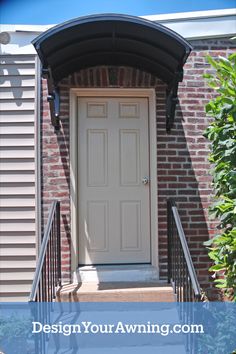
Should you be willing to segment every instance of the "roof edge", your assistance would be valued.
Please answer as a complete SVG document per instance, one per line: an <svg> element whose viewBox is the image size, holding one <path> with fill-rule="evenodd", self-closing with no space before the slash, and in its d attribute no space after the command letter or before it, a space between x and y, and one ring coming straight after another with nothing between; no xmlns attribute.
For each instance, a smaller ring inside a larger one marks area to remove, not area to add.
<svg viewBox="0 0 236 354"><path fill-rule="evenodd" d="M151 21L145 18L129 15L124 14L108 13L102 14L96 14L85 16L75 18L68 21L63 22L53 27L42 33L33 40L32 43L34 46L39 43L43 41L45 37L51 36L67 29L74 27L78 25L83 25L84 23L106 21L119 21L128 22L156 29L167 34L171 37L178 41L185 46L186 50L191 51L191 46L186 39L177 32L161 24L154 22L156 21Z"/></svg>

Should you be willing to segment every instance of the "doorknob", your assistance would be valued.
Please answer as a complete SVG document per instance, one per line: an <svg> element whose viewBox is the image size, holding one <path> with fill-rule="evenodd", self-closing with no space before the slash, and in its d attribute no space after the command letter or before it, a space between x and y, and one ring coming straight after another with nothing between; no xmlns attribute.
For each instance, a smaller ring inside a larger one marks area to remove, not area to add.
<svg viewBox="0 0 236 354"><path fill-rule="evenodd" d="M142 180L142 183L145 185L149 183L149 178L148 177L144 177Z"/></svg>

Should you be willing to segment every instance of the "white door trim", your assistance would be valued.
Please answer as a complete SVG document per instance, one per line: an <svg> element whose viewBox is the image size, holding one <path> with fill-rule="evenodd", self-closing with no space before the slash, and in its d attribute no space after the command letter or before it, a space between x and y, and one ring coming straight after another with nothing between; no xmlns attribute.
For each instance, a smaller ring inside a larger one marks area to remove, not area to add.
<svg viewBox="0 0 236 354"><path fill-rule="evenodd" d="M72 88L70 91L70 195L71 217L71 265L72 277L75 273L79 262L78 255L78 220L77 216L78 200L77 185L78 177L78 150L77 121L77 97L98 97L141 97L148 98L149 104L149 135L150 147L149 151L150 161L150 209L151 243L151 264L157 269L159 275L158 250L158 237L157 204L157 155L156 148L157 144L156 133L156 97L154 89L124 88L120 89L116 88L94 88L84 89Z"/></svg>

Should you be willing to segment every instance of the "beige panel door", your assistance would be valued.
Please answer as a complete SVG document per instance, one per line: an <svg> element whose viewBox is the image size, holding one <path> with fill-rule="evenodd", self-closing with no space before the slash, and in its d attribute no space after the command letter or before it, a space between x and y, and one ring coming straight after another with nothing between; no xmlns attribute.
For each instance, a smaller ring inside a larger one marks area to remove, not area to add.
<svg viewBox="0 0 236 354"><path fill-rule="evenodd" d="M150 263L150 214L149 191L149 153L148 130L148 98L106 98L84 97L78 99L78 174L79 178L78 187L79 249L79 264Z"/></svg>

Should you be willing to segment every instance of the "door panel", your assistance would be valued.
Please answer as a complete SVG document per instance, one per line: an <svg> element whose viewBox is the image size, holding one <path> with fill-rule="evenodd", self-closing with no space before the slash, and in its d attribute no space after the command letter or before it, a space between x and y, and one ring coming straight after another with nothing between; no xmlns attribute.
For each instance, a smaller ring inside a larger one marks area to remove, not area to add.
<svg viewBox="0 0 236 354"><path fill-rule="evenodd" d="M85 225L84 224L85 233L86 237L88 241L88 252L104 251L108 251L108 201L87 201L87 213L85 221L84 219Z"/></svg>
<svg viewBox="0 0 236 354"><path fill-rule="evenodd" d="M143 263L150 263L150 221L149 184L143 185L142 178L149 175L148 111L148 98L106 98L84 97L78 99L78 190L79 252L79 264Z"/></svg>
<svg viewBox="0 0 236 354"><path fill-rule="evenodd" d="M141 251L141 205L140 201L123 201L120 203L121 209L120 207L121 229L121 251L129 251L133 250L137 251Z"/></svg>
<svg viewBox="0 0 236 354"><path fill-rule="evenodd" d="M120 175L121 177L120 182L121 186L130 186L139 185L140 179L140 155L139 157L140 149L140 137L139 130L120 130Z"/></svg>
<svg viewBox="0 0 236 354"><path fill-rule="evenodd" d="M88 182L87 186L90 187L107 186L108 168L107 158L108 154L107 137L107 130L98 130L87 129L87 164Z"/></svg>

